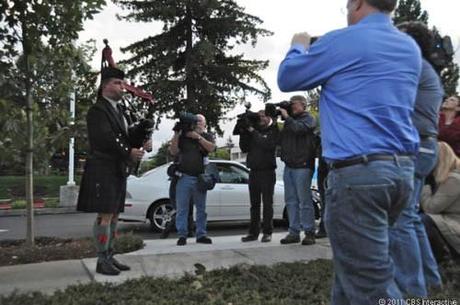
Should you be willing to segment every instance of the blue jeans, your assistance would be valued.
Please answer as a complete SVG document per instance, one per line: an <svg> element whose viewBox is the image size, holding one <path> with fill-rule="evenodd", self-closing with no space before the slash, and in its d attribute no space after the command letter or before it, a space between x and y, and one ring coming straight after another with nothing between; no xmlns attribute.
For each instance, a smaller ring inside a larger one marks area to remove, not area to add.
<svg viewBox="0 0 460 305"><path fill-rule="evenodd" d="M419 213L419 202L425 179L433 169L437 161L438 148L436 139L425 140L420 143L420 150L415 162L414 191L411 195L408 206L404 209L394 225L390 230L390 253L395 264L395 275L397 283L401 290L405 295L417 297L427 297L427 286L441 286L441 279L439 274L438 267L431 249L426 232Z"/></svg>
<svg viewBox="0 0 460 305"><path fill-rule="evenodd" d="M207 235L206 226L207 221L206 206L206 196L207 192L200 191L198 188L198 178L184 174L178 180L176 188L176 203L177 207L176 220L176 227L179 237L187 237L188 233L188 223L189 205L191 198L196 208L196 239Z"/></svg>
<svg viewBox="0 0 460 305"><path fill-rule="evenodd" d="M376 304L380 298L402 299L402 295L394 279L394 265L389 253L389 239L388 228L396 219L401 211L405 206L413 190L414 161L410 158L395 156L395 161L375 161L331 170L327 178L325 223L332 249L335 275L333 288L331 305L365 305Z"/></svg>
<svg viewBox="0 0 460 305"><path fill-rule="evenodd" d="M314 232L315 228L314 208L313 206L311 190L312 170L307 168L291 168L287 166L284 168L283 181L284 179L285 200L289 223L289 234L295 235L299 235L301 230L308 232Z"/></svg>

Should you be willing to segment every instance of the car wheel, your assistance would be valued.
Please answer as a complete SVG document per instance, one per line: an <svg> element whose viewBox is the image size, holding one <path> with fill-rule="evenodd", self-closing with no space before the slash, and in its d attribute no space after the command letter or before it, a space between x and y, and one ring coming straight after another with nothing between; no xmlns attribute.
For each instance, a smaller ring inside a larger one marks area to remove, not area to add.
<svg viewBox="0 0 460 305"><path fill-rule="evenodd" d="M158 232L164 230L167 224L174 220L176 211L172 206L169 201L160 201L153 204L149 213L150 224L152 231Z"/></svg>

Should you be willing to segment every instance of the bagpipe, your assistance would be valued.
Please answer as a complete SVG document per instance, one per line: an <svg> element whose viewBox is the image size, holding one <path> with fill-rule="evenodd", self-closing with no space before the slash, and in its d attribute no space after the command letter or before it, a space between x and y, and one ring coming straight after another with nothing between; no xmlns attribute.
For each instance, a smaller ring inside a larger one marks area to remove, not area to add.
<svg viewBox="0 0 460 305"><path fill-rule="evenodd" d="M128 94L125 94L121 102L121 107L125 118L128 124L128 134L131 147L136 148L142 148L145 142L151 139L154 128L153 111L154 99L152 95L144 90L126 82L125 81L124 88ZM112 51L108 43L108 39L103 40L105 46L102 52L101 71L106 67L117 68L114 60L112 56ZM137 162L134 171L137 175L139 168L140 162Z"/></svg>

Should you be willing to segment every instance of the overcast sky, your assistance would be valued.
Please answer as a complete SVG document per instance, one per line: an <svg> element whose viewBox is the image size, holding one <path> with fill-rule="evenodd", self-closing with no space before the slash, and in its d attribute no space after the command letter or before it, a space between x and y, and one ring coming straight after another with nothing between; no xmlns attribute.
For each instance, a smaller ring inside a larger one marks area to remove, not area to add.
<svg viewBox="0 0 460 305"><path fill-rule="evenodd" d="M279 91L276 82L277 69L289 46L293 33L306 31L315 36L321 35L329 31L346 26L346 17L344 13L347 0L325 0L321 1L303 0L264 1L260 0L235 0L239 5L245 8L247 13L257 16L263 20L262 27L275 33L271 37L261 38L254 49L249 45L242 48L241 52L251 59L270 60L270 66L262 74L272 91L272 101L277 102L288 98L295 93L286 94ZM102 38L107 38L113 51L113 56L116 62L125 59L128 55L121 53L120 48L147 37L161 33L161 24L157 22L151 23L130 23L116 19L117 12L123 14L121 9L114 5L109 3L100 14L96 15L94 19L86 22L84 26L84 31L80 33L80 42L95 39L97 43L98 52L92 63L94 69L100 69L100 52L104 46L102 42ZM451 35L454 45L457 50L460 43L460 24L458 17L460 10L460 0L421 0L422 8L428 11L430 25L435 25L443 35ZM154 134L154 150L171 137L173 122L165 120ZM218 139L218 144L223 145L230 134L235 121L223 125L223 129L227 130L222 139ZM263 103L255 99L251 100L254 111L263 108ZM232 117L243 110L243 106L239 106L228 115ZM456 55L456 62L460 64L460 50Z"/></svg>

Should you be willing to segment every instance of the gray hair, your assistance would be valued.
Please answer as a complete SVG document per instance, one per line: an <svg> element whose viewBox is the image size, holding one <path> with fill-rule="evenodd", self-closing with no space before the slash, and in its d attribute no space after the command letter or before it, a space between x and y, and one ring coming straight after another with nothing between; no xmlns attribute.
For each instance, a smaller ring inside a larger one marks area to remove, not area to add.
<svg viewBox="0 0 460 305"><path fill-rule="evenodd" d="M308 105L307 100L304 96L300 95L295 95L291 97L290 100L291 103L296 102L301 102L303 105L305 109Z"/></svg>
<svg viewBox="0 0 460 305"><path fill-rule="evenodd" d="M382 12L389 13L391 13L395 8L397 4L397 0L365 0L368 4Z"/></svg>

